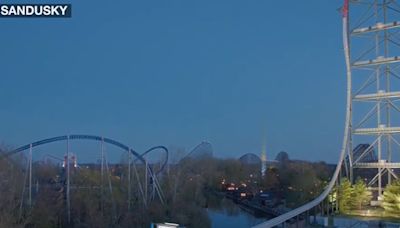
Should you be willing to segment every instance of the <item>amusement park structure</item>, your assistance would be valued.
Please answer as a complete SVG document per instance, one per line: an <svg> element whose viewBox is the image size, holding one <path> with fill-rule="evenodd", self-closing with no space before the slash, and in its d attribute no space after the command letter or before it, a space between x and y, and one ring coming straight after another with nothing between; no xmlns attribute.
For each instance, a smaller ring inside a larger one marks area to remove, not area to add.
<svg viewBox="0 0 400 228"><path fill-rule="evenodd" d="M396 137L400 132L400 108L397 103L400 99L400 87L398 81L400 77L399 69L400 65L400 5L397 0L345 0L342 8L343 42L346 69L347 85L346 114L343 140L339 158L335 171L327 187L316 199L282 215L254 227L273 227L279 225L285 225L285 223L302 215L307 215L310 210L325 203L329 194L339 182L341 177L346 175L353 183L355 177L354 174L356 170L365 169L372 171L375 175L368 180L368 186L376 192L376 201L379 205L385 185L399 178L396 169L400 169L400 162L395 162L400 146L400 142ZM366 145L360 152L358 144ZM369 156L376 159L364 159Z"/></svg>
<svg viewBox="0 0 400 228"><path fill-rule="evenodd" d="M110 179L111 173L109 167L109 163L105 146L107 144L112 145L128 153L127 168L127 187L128 209L130 208L133 196L131 189L134 184L139 187L139 193L145 207L149 201L153 200L157 194L160 204L164 204L164 197L163 192L158 181L157 175L164 169L168 161L168 149L163 146L157 146L153 147L141 154L137 153L136 151L122 143L112 139L104 137L91 135L64 135L45 139L28 144L20 147L7 153L1 155L0 159L6 158L16 154L28 151L24 182L24 186L27 184L29 186L23 188L20 209L20 217L24 202L25 193L27 189L27 205L32 208L33 200L32 191L33 187L32 184L33 176L32 178L33 148L51 143L62 141L66 141L66 154L63 161L63 166L65 178L65 183L63 188L65 193L66 207L66 215L68 223L71 221L71 199L70 195L71 183L71 172L73 168L77 168L76 159L76 155L70 152L70 144L72 140L88 140L100 142L101 178L101 198L104 199L104 194L103 185L107 185L111 198L113 202L113 187ZM160 150L166 153L165 159L160 168L156 173L151 167L144 155L156 150ZM141 178L137 169L136 161L142 163L145 177ZM59 159L52 155L46 155L54 158ZM144 179L144 183L141 182Z"/></svg>
<svg viewBox="0 0 400 228"><path fill-rule="evenodd" d="M354 169L370 169L375 170L374 175L369 181L368 185L377 191L377 196L381 197L384 186L388 183L390 184L393 178L399 179L394 170L400 168L400 163L393 161L393 151L398 151L400 145L395 135L400 133L399 113L400 109L397 104L400 97L399 79L398 69L400 65L398 30L400 26L399 18L400 14L397 1L384 0L380 1L354 1L346 2L343 12L347 25L345 44L347 48L346 61L348 65L348 77L352 79L351 90L351 107L350 111L351 121L349 128L350 133L347 147L348 159L344 164L345 170L351 181L354 181ZM366 142L370 144L361 154L355 156L354 145ZM376 152L376 161L363 162L362 159Z"/></svg>
<svg viewBox="0 0 400 228"><path fill-rule="evenodd" d="M269 220L256 226L257 228L284 225L289 221L305 215L308 219L309 211L318 207L327 208L326 212L333 211L329 207L328 196L340 182L341 177L347 176L352 184L359 175L361 170L367 170L374 175L362 178L367 180L368 187L374 191L374 201L379 205L386 185L399 178L400 163L399 159L400 140L398 136L400 132L400 107L398 103L400 99L400 47L400 3L396 0L344 0L342 11L342 32L344 56L346 68L346 109L343 139L336 168L327 186L319 196L307 203L286 213ZM164 203L164 196L156 176L168 165L168 151L166 147L160 146L153 147L141 154L137 152L130 147L115 140L99 136L87 135L64 135L34 142L26 145L4 154L0 158L11 156L20 153L27 152L27 159L24 186L28 182L27 192L28 205L32 207L32 157L34 148L45 144L62 141L66 142L66 155L64 161L64 165L66 177L65 187L67 214L68 221L71 220L70 210L71 206L70 191L71 186L70 173L73 168L70 161L76 161L76 157L72 158L70 150L70 144L72 140L89 140L99 142L101 162L101 185L108 180L108 187L112 195L112 189L105 146L107 144L112 145L128 153L127 172L127 187L128 209L131 202L132 193L131 188L134 181L139 187L139 192L144 204L148 202L148 192L153 199L157 195L160 203ZM211 143L203 142L197 146L181 160L213 157L213 149ZM146 154L155 150L163 150L166 154L166 159L157 171L153 170L145 158ZM262 174L266 169L265 147L261 159L250 155L242 156L240 160L256 163L262 162ZM144 184L139 177L136 166L136 162L142 163L145 171Z"/></svg>

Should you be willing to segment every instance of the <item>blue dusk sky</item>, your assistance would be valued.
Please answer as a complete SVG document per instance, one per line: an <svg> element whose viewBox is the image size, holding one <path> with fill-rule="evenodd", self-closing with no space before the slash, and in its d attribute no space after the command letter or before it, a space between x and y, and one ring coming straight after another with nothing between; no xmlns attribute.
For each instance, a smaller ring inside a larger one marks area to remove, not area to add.
<svg viewBox="0 0 400 228"><path fill-rule="evenodd" d="M267 146L267 157L272 158L280 151L287 151L292 158L318 161L337 162L343 133L345 110L345 65L342 46L341 17L338 9L343 2L338 0L281 1L263 0L222 0L218 1L159 0L149 1L124 0L120 1L72 1L72 19L0 19L0 142L15 147L48 137L69 134L86 134L103 135L123 142L141 152L154 145L163 145L188 151L204 140L213 144L215 156L236 158L246 153L260 153L264 140ZM17 1L4 0L3 4Z"/></svg>

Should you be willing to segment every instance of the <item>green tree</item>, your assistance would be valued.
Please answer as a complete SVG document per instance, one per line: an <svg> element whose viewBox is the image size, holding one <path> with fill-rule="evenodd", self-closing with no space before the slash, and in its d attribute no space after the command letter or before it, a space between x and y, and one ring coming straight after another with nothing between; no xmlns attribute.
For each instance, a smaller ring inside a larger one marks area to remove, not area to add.
<svg viewBox="0 0 400 228"><path fill-rule="evenodd" d="M400 217L400 181L396 181L389 185L387 186L384 192L383 197L383 201L382 205L387 215L396 217Z"/></svg>
<svg viewBox="0 0 400 228"><path fill-rule="evenodd" d="M21 180L25 177L21 167L23 166L22 161L25 161L23 155L14 156L13 158L5 158L1 157L3 151L0 145L0 227L23 227L26 223L25 219L22 220L20 225L16 222L19 220L19 212L20 198L23 186L23 182Z"/></svg>
<svg viewBox="0 0 400 228"><path fill-rule="evenodd" d="M319 164L317 170L315 164L307 162L297 161L299 162L288 162L285 164L285 168L279 167L279 183L287 202L287 206L292 207L296 207L301 205L313 199L320 194L323 190L327 183L323 176L322 172L327 172L321 163Z"/></svg>
<svg viewBox="0 0 400 228"><path fill-rule="evenodd" d="M358 178L355 184L352 189L351 198L352 209L353 208L361 210L363 206L368 205L372 197L372 195L371 191L368 190L366 185L364 181Z"/></svg>
<svg viewBox="0 0 400 228"><path fill-rule="evenodd" d="M351 208L351 207L352 187L350 182L347 178L343 178L339 186L338 191L339 192L338 197L339 209L340 213L348 213Z"/></svg>
<svg viewBox="0 0 400 228"><path fill-rule="evenodd" d="M279 173L278 169L274 168L269 168L266 172L265 176L263 177L262 178L262 182L261 180L260 187L262 187L264 189L270 190L274 190L279 189L280 182L279 179Z"/></svg>

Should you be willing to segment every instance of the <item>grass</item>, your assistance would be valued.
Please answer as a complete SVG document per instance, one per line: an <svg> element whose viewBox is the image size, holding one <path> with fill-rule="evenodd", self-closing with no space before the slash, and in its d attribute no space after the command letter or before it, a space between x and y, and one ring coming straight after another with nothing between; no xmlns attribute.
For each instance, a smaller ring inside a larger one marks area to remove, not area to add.
<svg viewBox="0 0 400 228"><path fill-rule="evenodd" d="M349 217L349 218L354 217L358 219L367 221L370 220L383 220L385 221L399 223L400 221L400 215L397 217L392 216L385 213L384 209L380 207L368 207L361 210L351 210L345 214L340 214L340 216Z"/></svg>

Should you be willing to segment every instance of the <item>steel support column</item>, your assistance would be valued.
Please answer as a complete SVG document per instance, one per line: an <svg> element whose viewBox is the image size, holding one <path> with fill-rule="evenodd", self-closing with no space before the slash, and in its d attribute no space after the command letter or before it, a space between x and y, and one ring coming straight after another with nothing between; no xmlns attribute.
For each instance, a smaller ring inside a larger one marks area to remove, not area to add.
<svg viewBox="0 0 400 228"><path fill-rule="evenodd" d="M28 202L30 208L31 206L32 208L32 144L30 144L29 153L29 204Z"/></svg>
<svg viewBox="0 0 400 228"><path fill-rule="evenodd" d="M69 152L70 154L69 134L67 137L67 156L66 161L67 175L67 190L66 194L67 206L67 217L68 223L69 225L71 220L70 209L70 162L69 160L70 156Z"/></svg>
<svg viewBox="0 0 400 228"><path fill-rule="evenodd" d="M129 148L128 155L128 210L130 210L131 202L131 155L130 150Z"/></svg>

